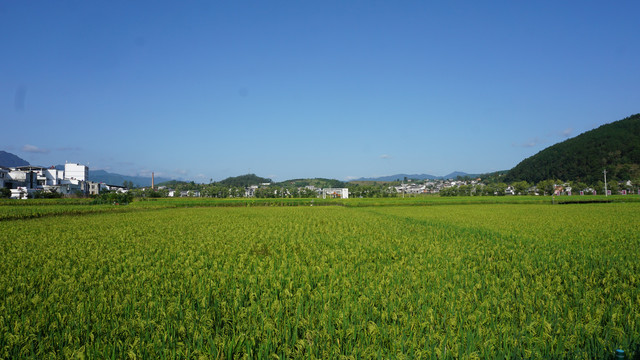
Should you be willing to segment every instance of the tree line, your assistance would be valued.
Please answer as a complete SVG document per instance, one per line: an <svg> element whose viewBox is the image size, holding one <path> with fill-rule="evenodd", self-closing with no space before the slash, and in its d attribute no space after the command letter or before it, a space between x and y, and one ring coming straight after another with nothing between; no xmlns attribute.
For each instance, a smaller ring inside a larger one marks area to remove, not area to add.
<svg viewBox="0 0 640 360"><path fill-rule="evenodd" d="M579 181L565 181L548 179L540 181L536 183L530 183L526 181L520 181L509 184L502 182L483 184L472 184L456 186L441 189L439 193L442 196L501 196L509 194L520 195L553 195L559 188L564 194L570 188L572 194L577 195L583 190L585 194L592 195L591 191L596 191L597 194L605 194L605 185L602 180L590 185ZM629 194L637 192L640 187L640 179L633 181L620 182L613 180L608 181L606 188L614 194L625 189Z"/></svg>

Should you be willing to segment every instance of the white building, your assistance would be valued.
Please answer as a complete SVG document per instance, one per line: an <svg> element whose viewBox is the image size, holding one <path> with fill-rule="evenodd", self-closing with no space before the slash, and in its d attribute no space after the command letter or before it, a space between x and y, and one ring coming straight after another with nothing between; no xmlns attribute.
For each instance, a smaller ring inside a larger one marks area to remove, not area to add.
<svg viewBox="0 0 640 360"><path fill-rule="evenodd" d="M27 199L29 195L30 189L29 189L25 187L18 187L15 189L10 189L11 193L10 198L13 199ZM33 192L33 190L30 191Z"/></svg>
<svg viewBox="0 0 640 360"><path fill-rule="evenodd" d="M349 193L348 188L326 188L322 190L322 198L324 199L328 197L333 198L339 198L346 199L349 197Z"/></svg>
<svg viewBox="0 0 640 360"><path fill-rule="evenodd" d="M59 185L62 180L65 176L64 175L64 171L53 168L48 168L50 169L45 169L42 173L42 174L45 178L45 185L49 185L54 186Z"/></svg>
<svg viewBox="0 0 640 360"><path fill-rule="evenodd" d="M255 193L258 188L258 186L257 185L253 185L245 189L245 197L254 197L255 195Z"/></svg>
<svg viewBox="0 0 640 360"><path fill-rule="evenodd" d="M104 184L103 184L96 182L87 181L89 195L97 195L100 193L101 187L102 189Z"/></svg>
<svg viewBox="0 0 640 360"><path fill-rule="evenodd" d="M128 191L128 189L123 186L115 185L111 185L100 183L100 190L103 190L114 191L117 193L127 193Z"/></svg>
<svg viewBox="0 0 640 360"><path fill-rule="evenodd" d="M427 185L420 185L413 183L409 183L411 184L403 184L399 186L396 186L395 189L397 193L414 194L418 194L427 193L426 186Z"/></svg>
<svg viewBox="0 0 640 360"><path fill-rule="evenodd" d="M67 195L79 193L84 194L89 194L89 187L88 182L74 179L64 179L58 187L57 187L60 193Z"/></svg>
<svg viewBox="0 0 640 360"><path fill-rule="evenodd" d="M12 198L25 198L38 191L48 191L69 194L79 193L86 194L99 192L99 185L91 185L88 179L88 167L80 164L66 163L64 171L53 168L47 168L35 166L24 166L12 168L0 168L0 187L4 187L10 189L12 193Z"/></svg>
<svg viewBox="0 0 640 360"><path fill-rule="evenodd" d="M73 163L65 163L64 178L67 179L71 179L83 181L87 181L89 177L88 175L89 169L87 166L79 164Z"/></svg>

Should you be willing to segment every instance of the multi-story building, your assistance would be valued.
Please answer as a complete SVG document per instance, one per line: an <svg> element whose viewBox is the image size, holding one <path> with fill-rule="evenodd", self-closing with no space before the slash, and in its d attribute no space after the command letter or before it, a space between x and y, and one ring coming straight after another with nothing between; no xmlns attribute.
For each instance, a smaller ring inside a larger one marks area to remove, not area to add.
<svg viewBox="0 0 640 360"><path fill-rule="evenodd" d="M26 198L33 193L37 191L53 191L65 194L72 194L77 193L86 194L99 192L99 187L88 181L88 177L89 168L84 165L72 163L67 163L64 170L60 170L53 167L49 168L34 166L26 166L11 168L0 167L0 187L11 189L11 198Z"/></svg>
<svg viewBox="0 0 640 360"><path fill-rule="evenodd" d="M89 177L88 173L89 169L87 166L79 164L73 163L65 163L64 178L66 179L70 179L83 181L87 181Z"/></svg>

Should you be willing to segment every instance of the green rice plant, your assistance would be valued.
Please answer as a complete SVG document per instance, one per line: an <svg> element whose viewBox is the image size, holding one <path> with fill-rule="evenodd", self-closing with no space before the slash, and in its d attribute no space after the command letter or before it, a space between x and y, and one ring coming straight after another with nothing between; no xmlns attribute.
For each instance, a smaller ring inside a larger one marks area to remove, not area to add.
<svg viewBox="0 0 640 360"><path fill-rule="evenodd" d="M57 216L0 222L3 238L0 255L0 358L345 358L607 358L619 347L635 357L640 343L640 291L638 203L570 205L500 204L421 206L248 206L169 205L150 201L128 205L125 212L103 212L89 216Z"/></svg>

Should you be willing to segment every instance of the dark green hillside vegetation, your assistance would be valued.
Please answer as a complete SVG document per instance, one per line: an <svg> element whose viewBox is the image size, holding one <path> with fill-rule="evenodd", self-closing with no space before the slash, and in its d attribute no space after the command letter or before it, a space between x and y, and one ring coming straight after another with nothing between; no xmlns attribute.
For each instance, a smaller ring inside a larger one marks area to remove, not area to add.
<svg viewBox="0 0 640 360"><path fill-rule="evenodd" d="M157 187L163 186L174 189L183 190L197 190L201 188L203 184L198 184L193 181L187 182L188 181L172 180L156 184Z"/></svg>
<svg viewBox="0 0 640 360"><path fill-rule="evenodd" d="M278 184L280 185L287 186L303 187L308 186L313 186L317 188L340 188L347 187L345 183L339 180L334 179L318 178L314 178L312 179L293 179L284 181Z"/></svg>
<svg viewBox="0 0 640 360"><path fill-rule="evenodd" d="M547 179L559 179L594 183L602 179L602 172L606 167L608 178L614 180L631 180L640 178L640 113L627 118L605 125L544 149L537 154L524 160L506 174L505 182L511 182L524 180L535 183Z"/></svg>
<svg viewBox="0 0 640 360"><path fill-rule="evenodd" d="M229 186L244 187L254 185L258 185L262 183L270 183L273 181L268 178L263 178L258 176L254 174L246 174L248 175L243 175L235 177L230 177L223 180L218 183L220 184Z"/></svg>
<svg viewBox="0 0 640 360"><path fill-rule="evenodd" d="M482 182L488 184L500 183L505 181L506 174L508 173L508 170L502 170L500 171L499 171L488 173L478 175L477 177L481 178ZM468 180L467 178L463 178L464 180Z"/></svg>
<svg viewBox="0 0 640 360"><path fill-rule="evenodd" d="M157 183L156 184L155 186L164 186L172 188L174 188L177 186L188 184L189 183L185 181L175 180L171 180L169 181Z"/></svg>

